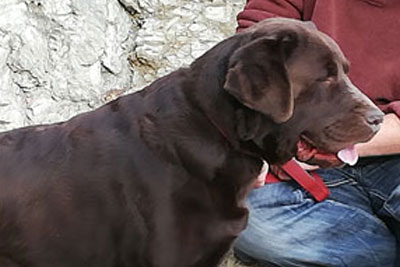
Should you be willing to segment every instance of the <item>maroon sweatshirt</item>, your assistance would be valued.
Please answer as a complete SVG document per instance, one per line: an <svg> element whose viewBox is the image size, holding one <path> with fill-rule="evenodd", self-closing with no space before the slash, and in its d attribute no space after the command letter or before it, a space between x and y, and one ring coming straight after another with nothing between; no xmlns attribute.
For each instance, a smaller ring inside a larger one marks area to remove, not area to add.
<svg viewBox="0 0 400 267"><path fill-rule="evenodd" d="M353 83L357 86L387 113L396 113L400 118L400 0L278 0L248 0L246 7L238 16L238 31L266 18L278 16L306 20L312 20L316 25L318 29L326 33L336 40L351 63L350 76Z"/></svg>

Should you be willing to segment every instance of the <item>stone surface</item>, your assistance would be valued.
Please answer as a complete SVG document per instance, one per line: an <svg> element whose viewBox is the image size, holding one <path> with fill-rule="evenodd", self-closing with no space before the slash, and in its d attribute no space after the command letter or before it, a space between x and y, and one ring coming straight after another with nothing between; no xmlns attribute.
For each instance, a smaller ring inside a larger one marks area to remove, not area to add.
<svg viewBox="0 0 400 267"><path fill-rule="evenodd" d="M155 79L191 62L222 39L233 34L236 26L235 16L243 7L245 0L82 0L1 0L0 5L0 131L28 125L55 122L65 120L78 113L90 110L125 93L133 92L140 89Z"/></svg>

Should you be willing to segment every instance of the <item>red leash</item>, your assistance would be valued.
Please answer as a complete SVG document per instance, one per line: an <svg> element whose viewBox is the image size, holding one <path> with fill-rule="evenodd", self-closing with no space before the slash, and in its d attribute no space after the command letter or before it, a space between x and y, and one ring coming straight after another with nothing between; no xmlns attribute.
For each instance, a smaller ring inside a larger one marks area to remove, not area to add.
<svg viewBox="0 0 400 267"><path fill-rule="evenodd" d="M298 165L297 161L291 160L285 164L281 167L283 171L293 179L313 196L317 201L321 201L325 199L329 196L329 190L326 186L321 178L314 172L311 175ZM240 144L235 139L230 137L224 129L218 124L206 113L207 118L218 131L232 147L245 153L252 155L251 149L246 149L240 148ZM266 183L280 182L280 180L271 173L268 173L266 177ZM257 156L257 154L253 156Z"/></svg>
<svg viewBox="0 0 400 267"><path fill-rule="evenodd" d="M325 184L321 177L314 172L313 171L311 175L306 171L294 160L291 160L285 164L281 167L284 172L294 180L302 187L307 191L319 202L325 200L330 194L329 190ZM275 175L269 172L266 177L266 183L270 183L281 182Z"/></svg>

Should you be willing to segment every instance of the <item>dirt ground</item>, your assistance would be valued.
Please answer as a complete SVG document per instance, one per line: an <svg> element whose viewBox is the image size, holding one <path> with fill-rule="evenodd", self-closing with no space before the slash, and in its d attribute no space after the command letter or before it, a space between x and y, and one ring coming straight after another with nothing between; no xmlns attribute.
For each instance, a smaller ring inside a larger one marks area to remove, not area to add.
<svg viewBox="0 0 400 267"><path fill-rule="evenodd" d="M219 267L256 267L256 265L246 265L240 264L238 260L234 257L232 252L230 252L226 257L225 259Z"/></svg>

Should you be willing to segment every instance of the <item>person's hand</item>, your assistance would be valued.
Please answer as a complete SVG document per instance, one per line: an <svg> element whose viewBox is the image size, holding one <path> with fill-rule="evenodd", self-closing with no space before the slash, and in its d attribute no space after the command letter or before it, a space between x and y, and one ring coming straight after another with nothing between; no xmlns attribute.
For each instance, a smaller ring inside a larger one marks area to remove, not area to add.
<svg viewBox="0 0 400 267"><path fill-rule="evenodd" d="M327 154L317 153L310 159L306 161L308 162L301 162L299 161L297 162L301 164L299 165L305 166L303 168L310 171L313 170L320 168L338 167L344 165L344 162L343 162L338 158L336 154Z"/></svg>
<svg viewBox="0 0 400 267"><path fill-rule="evenodd" d="M343 163L338 157L336 153L329 153L323 152L314 147L310 146L309 142L305 142L304 140L300 140L297 144L297 150L295 158L298 162L302 162L308 165L317 166L322 168L333 167L343 165ZM304 165L304 169L308 170L312 169L316 169L316 167L311 167Z"/></svg>
<svg viewBox="0 0 400 267"><path fill-rule="evenodd" d="M259 175L258 176L253 185L253 188L259 188L265 185L265 182L266 176L269 171L269 164L264 161L263 160L263 165Z"/></svg>
<svg viewBox="0 0 400 267"><path fill-rule="evenodd" d="M268 163L264 161L263 164L262 168L258 176L253 185L253 189L259 188L265 185L265 180L268 173L268 172L272 172L276 177L282 180L288 180L293 179L285 173L281 168L281 167L277 165L271 165L270 167ZM319 166L311 165L301 162L297 161L300 166L304 168L302 169L309 170L315 170L319 168Z"/></svg>
<svg viewBox="0 0 400 267"><path fill-rule="evenodd" d="M365 143L360 143L355 145L355 149L359 157L376 156L400 154L400 121L399 117L395 114L387 114L385 116L380 130L372 139ZM317 153L310 159L307 158L306 163L319 166L323 168L332 167L337 167L342 166L346 164L339 159L337 154L327 154ZM301 155L296 157L301 160Z"/></svg>
<svg viewBox="0 0 400 267"><path fill-rule="evenodd" d="M291 180L292 179L286 172L282 170L281 166L277 165L271 165L269 169L269 171L275 175L278 179L285 181ZM304 170L308 171L312 171L320 168L320 166L316 165L312 165L302 162L298 161L295 159L294 159Z"/></svg>
<svg viewBox="0 0 400 267"><path fill-rule="evenodd" d="M396 154L400 154L400 118L395 114L391 113L384 116L384 120L382 124L379 132L369 141L365 143L360 143L355 146L358 153L360 157L373 156L391 155Z"/></svg>

